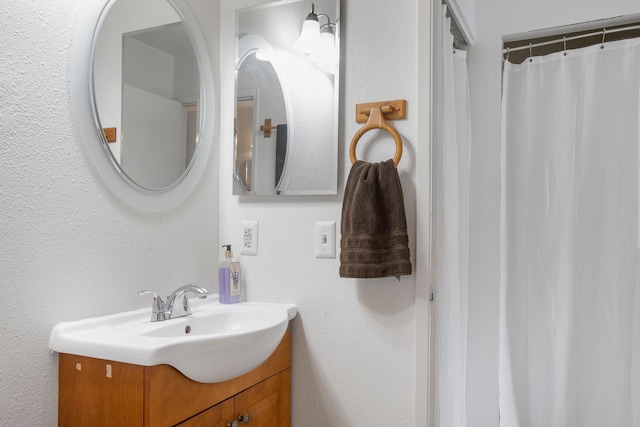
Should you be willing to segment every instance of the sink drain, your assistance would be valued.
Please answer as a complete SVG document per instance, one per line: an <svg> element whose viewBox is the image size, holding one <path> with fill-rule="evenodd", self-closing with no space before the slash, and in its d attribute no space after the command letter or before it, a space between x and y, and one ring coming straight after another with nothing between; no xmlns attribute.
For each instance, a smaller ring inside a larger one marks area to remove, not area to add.
<svg viewBox="0 0 640 427"><path fill-rule="evenodd" d="M185 328L185 333L188 334L191 332L191 326L187 325Z"/></svg>

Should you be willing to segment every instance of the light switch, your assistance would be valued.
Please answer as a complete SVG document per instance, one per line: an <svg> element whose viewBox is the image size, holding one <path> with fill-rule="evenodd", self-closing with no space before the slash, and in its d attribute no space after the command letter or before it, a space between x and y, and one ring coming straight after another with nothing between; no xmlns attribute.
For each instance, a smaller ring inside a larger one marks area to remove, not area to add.
<svg viewBox="0 0 640 427"><path fill-rule="evenodd" d="M332 259L336 258L336 222L315 222L315 252L316 258Z"/></svg>

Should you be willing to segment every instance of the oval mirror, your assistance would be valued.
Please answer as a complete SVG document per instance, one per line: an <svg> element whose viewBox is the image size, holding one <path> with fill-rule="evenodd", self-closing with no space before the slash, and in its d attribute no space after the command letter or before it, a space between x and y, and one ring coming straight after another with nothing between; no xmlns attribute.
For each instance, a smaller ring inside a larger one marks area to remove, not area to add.
<svg viewBox="0 0 640 427"><path fill-rule="evenodd" d="M255 35L247 35L238 42L243 54L237 64L236 91L237 96L236 109L236 140L235 144L236 168L236 179L244 194L265 195L279 194L286 185L288 174L288 142L291 135L288 123L292 122L288 114L288 97L280 80L276 69L277 65L272 62L273 50L265 40Z"/></svg>
<svg viewBox="0 0 640 427"><path fill-rule="evenodd" d="M236 10L236 106L234 177L233 194L257 196L266 195L337 195L338 139L339 47L339 0L302 1L298 0L281 0ZM313 9L319 22L314 46L300 42L303 23Z"/></svg>
<svg viewBox="0 0 640 427"><path fill-rule="evenodd" d="M175 186L188 170L197 147L200 130L199 104L200 80L195 50L180 16L171 3L157 0L145 13L138 13L145 2L137 0L119 0L113 2L96 31L93 60L94 101L100 128L105 129L105 139L115 166L134 185L149 191L161 191Z"/></svg>
<svg viewBox="0 0 640 427"><path fill-rule="evenodd" d="M110 188L127 202L146 211L162 211L174 207L183 201L193 189L203 172L209 155L213 132L213 84L210 62L205 41L191 10L185 0L110 0L106 2L97 0L85 3L79 21L83 23L74 35L74 69L82 70L88 47L88 80L78 71L72 76L78 114L81 118L87 115L81 110L88 95L98 140L93 137L85 138L89 153L98 170ZM89 47L82 37L82 26L89 28L91 21L93 37Z"/></svg>

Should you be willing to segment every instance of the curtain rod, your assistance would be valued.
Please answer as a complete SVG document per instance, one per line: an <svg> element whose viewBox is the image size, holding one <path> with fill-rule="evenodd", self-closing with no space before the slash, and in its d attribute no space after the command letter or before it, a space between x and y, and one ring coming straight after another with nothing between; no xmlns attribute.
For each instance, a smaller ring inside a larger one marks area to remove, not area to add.
<svg viewBox="0 0 640 427"><path fill-rule="evenodd" d="M608 30L604 27L602 30L585 34L578 35L567 37L560 38L544 42L535 43L511 48L503 48L502 53L505 54L511 52L534 48L535 47L545 46L550 44L563 43L567 41L596 36L601 34L603 38L603 44L605 41L606 34L608 34L626 31L630 31L640 29L640 24L634 25L625 27L621 27Z"/></svg>

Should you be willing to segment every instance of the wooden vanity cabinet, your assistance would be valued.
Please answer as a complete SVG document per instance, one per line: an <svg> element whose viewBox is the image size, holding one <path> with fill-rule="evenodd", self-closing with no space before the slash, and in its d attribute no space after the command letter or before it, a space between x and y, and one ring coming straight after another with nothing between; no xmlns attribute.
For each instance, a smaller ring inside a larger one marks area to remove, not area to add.
<svg viewBox="0 0 640 427"><path fill-rule="evenodd" d="M93 426L135 426L154 427L163 426L198 427L226 427L228 421L237 420L239 415L248 415L248 427L290 427L290 382L291 338L288 330L276 351L258 368L242 376L225 382L208 384L191 381L170 365L160 365L148 367L66 354L59 354L59 404L58 425L62 427ZM237 426L242 427L244 423L240 421Z"/></svg>

